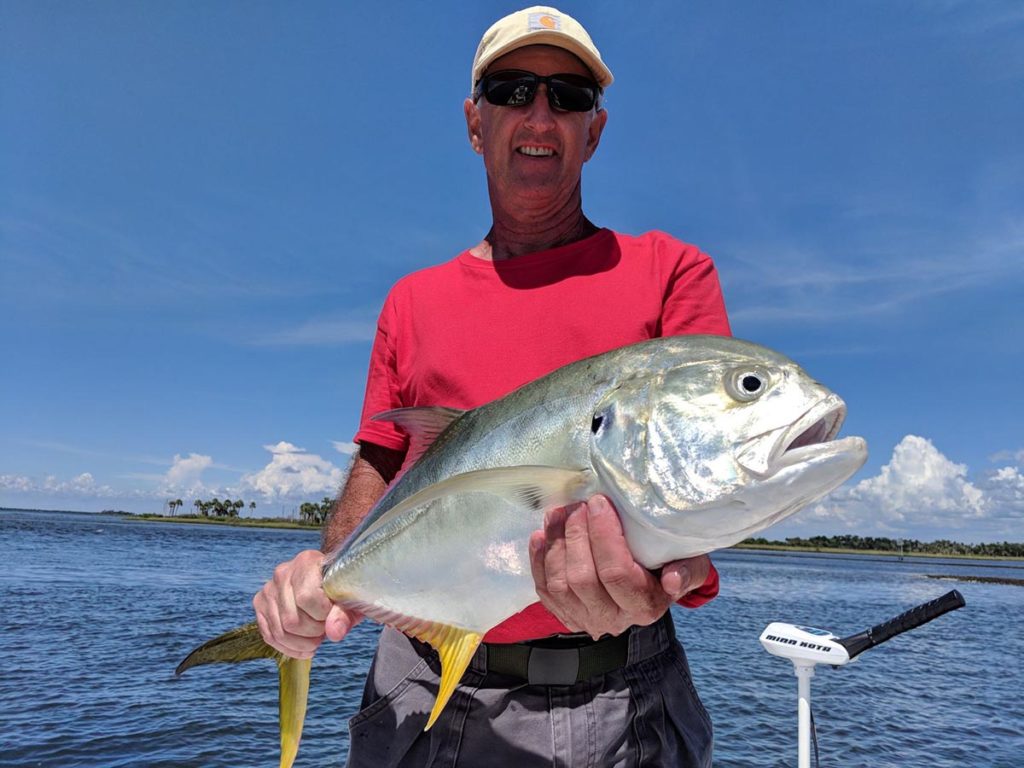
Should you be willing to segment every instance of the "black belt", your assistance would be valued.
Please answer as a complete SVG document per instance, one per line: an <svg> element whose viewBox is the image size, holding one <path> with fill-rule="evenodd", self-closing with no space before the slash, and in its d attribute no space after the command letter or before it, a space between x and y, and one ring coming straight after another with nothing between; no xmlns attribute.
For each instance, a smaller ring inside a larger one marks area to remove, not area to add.
<svg viewBox="0 0 1024 768"><path fill-rule="evenodd" d="M544 685L571 685L625 666L628 658L630 630L616 637L607 637L594 641L587 637L557 637L517 644L486 644L486 657L487 671L517 677L531 684Z"/></svg>

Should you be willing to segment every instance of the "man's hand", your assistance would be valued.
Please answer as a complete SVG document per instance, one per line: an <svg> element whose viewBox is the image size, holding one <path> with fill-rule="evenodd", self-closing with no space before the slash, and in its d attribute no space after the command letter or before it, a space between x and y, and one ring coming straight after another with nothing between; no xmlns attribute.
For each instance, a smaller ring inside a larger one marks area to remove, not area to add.
<svg viewBox="0 0 1024 768"><path fill-rule="evenodd" d="M346 610L328 600L321 587L321 567L323 553L316 550L306 550L276 568L272 579L266 583L253 600L258 626L265 641L274 648L293 658L311 658L325 637L333 641L340 641L363 616L357 612Z"/></svg>
<svg viewBox="0 0 1024 768"><path fill-rule="evenodd" d="M551 511L546 516L544 530L535 532L530 539L531 566L538 594L543 604L572 631L586 632L596 639L604 634L619 635L632 624L646 626L660 618L674 601L705 583L710 569L710 559L705 555L673 562L663 566L660 579L634 560L627 546L617 512L607 498L598 494L587 502Z"/></svg>

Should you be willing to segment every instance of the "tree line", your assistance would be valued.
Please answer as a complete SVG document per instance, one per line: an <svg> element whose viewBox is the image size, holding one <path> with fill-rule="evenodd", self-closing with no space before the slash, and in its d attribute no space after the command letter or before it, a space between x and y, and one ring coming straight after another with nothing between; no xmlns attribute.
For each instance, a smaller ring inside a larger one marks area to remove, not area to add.
<svg viewBox="0 0 1024 768"><path fill-rule="evenodd" d="M319 503L309 502L302 503L299 508L299 517L301 523L310 525L321 526L325 521L334 503L334 499L326 495Z"/></svg>
<svg viewBox="0 0 1024 768"><path fill-rule="evenodd" d="M229 498L222 500L215 497L209 500L195 499L192 505L196 510L195 515L203 517L228 518L237 518L241 510L247 507L254 513L257 504L252 500L248 504L240 499L233 500ZM299 521L303 524L315 526L321 526L325 521L334 503L334 498L326 496L319 502L303 502L299 508ZM169 513L174 517L185 503L180 499L169 499L166 503Z"/></svg>
<svg viewBox="0 0 1024 768"><path fill-rule="evenodd" d="M1002 542L997 543L967 544L943 539L926 543L915 539L905 539L882 537L864 537L853 535L839 535L835 536L791 537L781 541L758 538L747 539L743 544L754 545L769 545L808 548L871 550L899 553L913 553L937 555L961 555L1018 557L1024 557L1024 543Z"/></svg>
<svg viewBox="0 0 1024 768"><path fill-rule="evenodd" d="M233 500L229 498L221 500L215 496L212 500L195 499L192 505L196 510L196 514L202 517L238 517L241 510L247 506L242 499ZM179 498L167 501L167 507L173 517L177 512L183 505L183 501ZM254 512L256 508L256 503L252 501L248 503L249 509Z"/></svg>

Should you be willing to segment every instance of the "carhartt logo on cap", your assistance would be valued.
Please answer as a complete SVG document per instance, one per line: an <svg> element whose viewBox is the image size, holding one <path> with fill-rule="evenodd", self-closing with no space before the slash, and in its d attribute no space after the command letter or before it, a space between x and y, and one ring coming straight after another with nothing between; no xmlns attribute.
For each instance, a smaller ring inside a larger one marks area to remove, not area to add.
<svg viewBox="0 0 1024 768"><path fill-rule="evenodd" d="M561 24L560 17L547 13L530 13L528 19L528 28L531 31L544 30L560 30Z"/></svg>

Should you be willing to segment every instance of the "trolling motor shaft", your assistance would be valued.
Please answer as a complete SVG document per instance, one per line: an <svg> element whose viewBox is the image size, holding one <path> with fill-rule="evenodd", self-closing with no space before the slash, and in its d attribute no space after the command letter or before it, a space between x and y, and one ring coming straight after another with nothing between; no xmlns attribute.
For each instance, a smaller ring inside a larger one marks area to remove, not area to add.
<svg viewBox="0 0 1024 768"><path fill-rule="evenodd" d="M810 708L810 678L814 676L814 666L824 663L836 667L844 665L864 651L905 632L920 626L948 612L965 606L966 602L959 591L953 590L943 596L918 606L871 628L842 639L827 630L779 622L770 623L759 639L768 653L792 660L798 681L798 768L810 768L811 713Z"/></svg>

